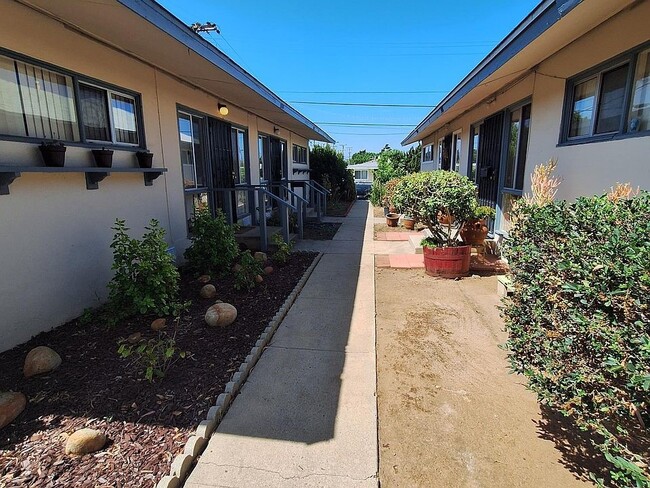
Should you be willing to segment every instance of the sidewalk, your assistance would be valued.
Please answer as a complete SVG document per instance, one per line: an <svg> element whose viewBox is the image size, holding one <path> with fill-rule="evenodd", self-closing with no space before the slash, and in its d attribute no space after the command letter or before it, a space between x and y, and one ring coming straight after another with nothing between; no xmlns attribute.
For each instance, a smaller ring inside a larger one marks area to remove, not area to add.
<svg viewBox="0 0 650 488"><path fill-rule="evenodd" d="M367 202L357 201L347 218L333 218L327 220L344 222L332 241L300 241L295 250L315 250L325 253L215 433L185 485L189 488L218 487L377 487L378 466L375 343L375 311L373 218Z"/></svg>

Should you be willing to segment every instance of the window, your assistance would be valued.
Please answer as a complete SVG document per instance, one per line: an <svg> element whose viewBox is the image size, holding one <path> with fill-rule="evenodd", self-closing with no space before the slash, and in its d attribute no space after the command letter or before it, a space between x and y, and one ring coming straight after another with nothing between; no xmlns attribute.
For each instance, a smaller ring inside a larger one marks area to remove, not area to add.
<svg viewBox="0 0 650 488"><path fill-rule="evenodd" d="M354 178L358 180L367 180L368 178L368 171L366 170L355 170L354 174L355 172Z"/></svg>
<svg viewBox="0 0 650 488"><path fill-rule="evenodd" d="M442 169L443 167L445 156L445 145L444 141L445 141L444 137L438 140L437 164L437 169Z"/></svg>
<svg viewBox="0 0 650 488"><path fill-rule="evenodd" d="M470 180L477 182L477 172L479 157L479 145L480 137L483 125L482 123L471 125L470 132L470 145L469 164L467 174Z"/></svg>
<svg viewBox="0 0 650 488"><path fill-rule="evenodd" d="M453 137L451 159L450 170L458 172L460 171L461 159L461 132L460 130L453 133Z"/></svg>
<svg viewBox="0 0 650 488"><path fill-rule="evenodd" d="M307 164L307 149L308 148L293 144L293 164Z"/></svg>
<svg viewBox="0 0 650 488"><path fill-rule="evenodd" d="M232 142L233 166L234 181L236 185L248 185L248 156L246 148L246 134L245 130L233 127L231 130ZM243 217L249 213L248 194L248 190L236 191L236 205L237 217Z"/></svg>
<svg viewBox="0 0 650 488"><path fill-rule="evenodd" d="M562 142L578 142L587 140L604 140L633 133L650 131L650 91L648 86L650 82L650 49L634 51L588 73L569 80L567 84L567 100L565 106L565 122L562 134Z"/></svg>
<svg viewBox="0 0 650 488"><path fill-rule="evenodd" d="M203 117L181 112L178 112L178 122L180 142L181 162L184 186L185 190L193 190L207 187L207 183L204 153L205 147L203 143L204 139L205 121Z"/></svg>
<svg viewBox="0 0 650 488"><path fill-rule="evenodd" d="M259 174L260 182L265 179L265 168L266 164L270 161L270 146L268 136L258 135L258 144L259 166Z"/></svg>
<svg viewBox="0 0 650 488"><path fill-rule="evenodd" d="M135 96L82 80L74 74L68 74L0 54L0 135L38 139L50 139L71 142L94 142L107 144L141 146L140 133L139 99Z"/></svg>
<svg viewBox="0 0 650 488"><path fill-rule="evenodd" d="M530 128L531 112L531 103L512 110L511 109L510 114L506 159L505 166L505 170L504 189L523 190L524 173Z"/></svg>
<svg viewBox="0 0 650 488"><path fill-rule="evenodd" d="M428 145L422 148L422 162L428 162L433 161L433 147L432 145Z"/></svg>

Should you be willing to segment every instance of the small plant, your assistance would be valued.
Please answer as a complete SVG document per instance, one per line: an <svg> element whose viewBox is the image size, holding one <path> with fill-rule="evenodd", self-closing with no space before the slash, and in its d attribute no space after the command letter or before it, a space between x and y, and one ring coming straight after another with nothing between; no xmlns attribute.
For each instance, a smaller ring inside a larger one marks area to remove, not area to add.
<svg viewBox="0 0 650 488"><path fill-rule="evenodd" d="M630 183L620 184L622 183L617 183L615 187L611 187L610 192L608 192L607 197L610 201L615 202L632 198L639 194L640 190L639 186L635 191L632 187Z"/></svg>
<svg viewBox="0 0 650 488"><path fill-rule="evenodd" d="M532 205L543 206L553 201L557 193L557 189L561 183L561 179L552 175L557 167L557 159L549 159L547 163L535 166L531 176L531 189L532 195L525 195L523 200Z"/></svg>
<svg viewBox="0 0 650 488"><path fill-rule="evenodd" d="M262 264L253 257L249 250L247 250L240 254L240 262L237 271L235 271L235 277L234 288L240 291L245 290L249 291L257 285L257 277L262 275L263 271Z"/></svg>
<svg viewBox="0 0 650 488"><path fill-rule="evenodd" d="M293 242L285 242L283 238L280 234L274 234L271 239L274 245L277 246L277 249L272 256L272 260L277 263L282 265L286 264L289 260L293 246Z"/></svg>
<svg viewBox="0 0 650 488"><path fill-rule="evenodd" d="M370 191L368 198L373 206L381 206L382 202L384 190L383 184L378 180L374 180L372 185Z"/></svg>
<svg viewBox="0 0 650 488"><path fill-rule="evenodd" d="M381 201L383 207L391 208L395 206L393 200L395 191L398 184L401 178L393 178L386 183L383 188L383 193Z"/></svg>
<svg viewBox="0 0 650 488"><path fill-rule="evenodd" d="M217 210L214 218L208 209L200 209L191 220L191 244L184 254L190 268L196 272L205 273L223 273L229 269L239 253L239 248L235 238L235 229L227 223L225 216L221 210Z"/></svg>
<svg viewBox="0 0 650 488"><path fill-rule="evenodd" d="M165 232L156 220L151 220L141 240L129 237L124 220L117 219L113 228L115 235L110 246L113 250L114 259L112 269L116 272L109 285L109 298L111 311L115 318L126 317L136 314L154 314L161 316L171 314L178 296L180 277L175 265L173 256L167 252L167 244L164 239Z"/></svg>
<svg viewBox="0 0 650 488"><path fill-rule="evenodd" d="M494 219L496 215L496 212L494 208L487 206L479 206L474 211L472 219L478 220L489 219Z"/></svg>
<svg viewBox="0 0 650 488"><path fill-rule="evenodd" d="M150 339L137 344L121 343L118 349L118 354L122 359L132 358L132 364L136 364L143 369L143 375L148 381L152 382L156 379L160 379L164 378L169 369L179 360L188 357L189 352L180 350L177 346L175 336L169 336L163 332L155 339Z"/></svg>

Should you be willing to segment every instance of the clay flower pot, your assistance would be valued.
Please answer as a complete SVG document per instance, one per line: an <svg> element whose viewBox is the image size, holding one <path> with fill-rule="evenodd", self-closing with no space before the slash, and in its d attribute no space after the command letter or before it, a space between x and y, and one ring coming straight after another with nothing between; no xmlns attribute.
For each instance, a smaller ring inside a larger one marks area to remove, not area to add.
<svg viewBox="0 0 650 488"><path fill-rule="evenodd" d="M399 214L389 212L386 216L386 222L387 226L392 227L397 227L400 216Z"/></svg>
<svg viewBox="0 0 650 488"><path fill-rule="evenodd" d="M460 235L464 243L468 245L477 246L483 245L489 231L487 224L485 219L476 219L474 220L470 220L465 223L460 233Z"/></svg>
<svg viewBox="0 0 650 488"><path fill-rule="evenodd" d="M405 229L410 230L414 230L415 221L416 220L412 218L407 216L403 216L401 220L403 225Z"/></svg>

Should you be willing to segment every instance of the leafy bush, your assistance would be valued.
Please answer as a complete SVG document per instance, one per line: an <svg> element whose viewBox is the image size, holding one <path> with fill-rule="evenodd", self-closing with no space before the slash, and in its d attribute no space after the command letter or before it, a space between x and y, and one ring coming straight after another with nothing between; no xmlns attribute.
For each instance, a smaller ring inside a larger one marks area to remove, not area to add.
<svg viewBox="0 0 650 488"><path fill-rule="evenodd" d="M124 359L131 357L134 363L143 368L143 375L148 381L153 382L155 378L163 379L171 366L179 360L187 357L188 352L182 351L176 346L175 335L171 337L163 332L157 339L150 339L147 341L143 341L138 344L130 344L126 342L121 343L118 349L118 355Z"/></svg>
<svg viewBox="0 0 650 488"><path fill-rule="evenodd" d="M229 269L239 253L239 248L235 238L234 227L228 224L222 211L218 209L214 218L208 209L202 209L197 212L191 222L191 244L184 254L190 268L201 273L223 273Z"/></svg>
<svg viewBox="0 0 650 488"><path fill-rule="evenodd" d="M379 180L374 180L368 197L370 201L373 206L382 206L383 199L384 195L384 186Z"/></svg>
<svg viewBox="0 0 650 488"><path fill-rule="evenodd" d="M432 234L431 240L439 246L455 246L458 242L457 238L463 223L473 215L477 206L476 187L468 178L455 172L439 170L430 172L414 173L400 179L394 191L393 202L398 212L404 213L427 226ZM455 217L456 226L439 224L438 217L448 215Z"/></svg>
<svg viewBox="0 0 650 488"><path fill-rule="evenodd" d="M356 195L356 191L352 172L348 170L342 154L330 146L326 145L322 146L316 146L310 149L310 157L311 177L316 181L331 191L331 198L334 200L344 200L349 201L355 199Z"/></svg>
<svg viewBox="0 0 650 488"><path fill-rule="evenodd" d="M108 286L111 311L117 317L127 317L137 313L143 314L169 315L173 310L178 297L180 277L175 265L173 256L167 252L167 244L164 239L165 232L156 220L151 220L141 240L129 238L124 220L117 219L113 228L115 234L110 246L113 250L114 259L112 269L116 272Z"/></svg>
<svg viewBox="0 0 650 488"><path fill-rule="evenodd" d="M240 254L240 262L236 269L235 273L234 288L238 290L247 290L249 291L257 285L257 275L261 276L263 272L262 263L256 260L249 250L247 250Z"/></svg>
<svg viewBox="0 0 650 488"><path fill-rule="evenodd" d="M650 487L647 453L649 438L646 428L650 420L650 195L646 191L629 200L604 197L580 198L574 203L552 202L539 206L524 201L515 206L513 225L504 250L511 267L514 293L505 303L503 313L509 334L508 347L512 369L528 378L530 387L542 402L570 417L580 429L593 431L596 446L611 464L610 482L613 487Z"/></svg>
<svg viewBox="0 0 650 488"><path fill-rule="evenodd" d="M496 212L494 208L487 206L480 206L475 209L471 219L479 220L486 219L494 219L496 215Z"/></svg>
<svg viewBox="0 0 650 488"><path fill-rule="evenodd" d="M383 188L383 193L381 201L383 207L391 207L395 205L393 201L396 188L401 178L394 178L386 182Z"/></svg>
<svg viewBox="0 0 650 488"><path fill-rule="evenodd" d="M274 234L272 238L272 242L277 248L272 256L272 260L279 264L286 264L289 260L293 248L293 244L291 241L287 243L280 234Z"/></svg>

